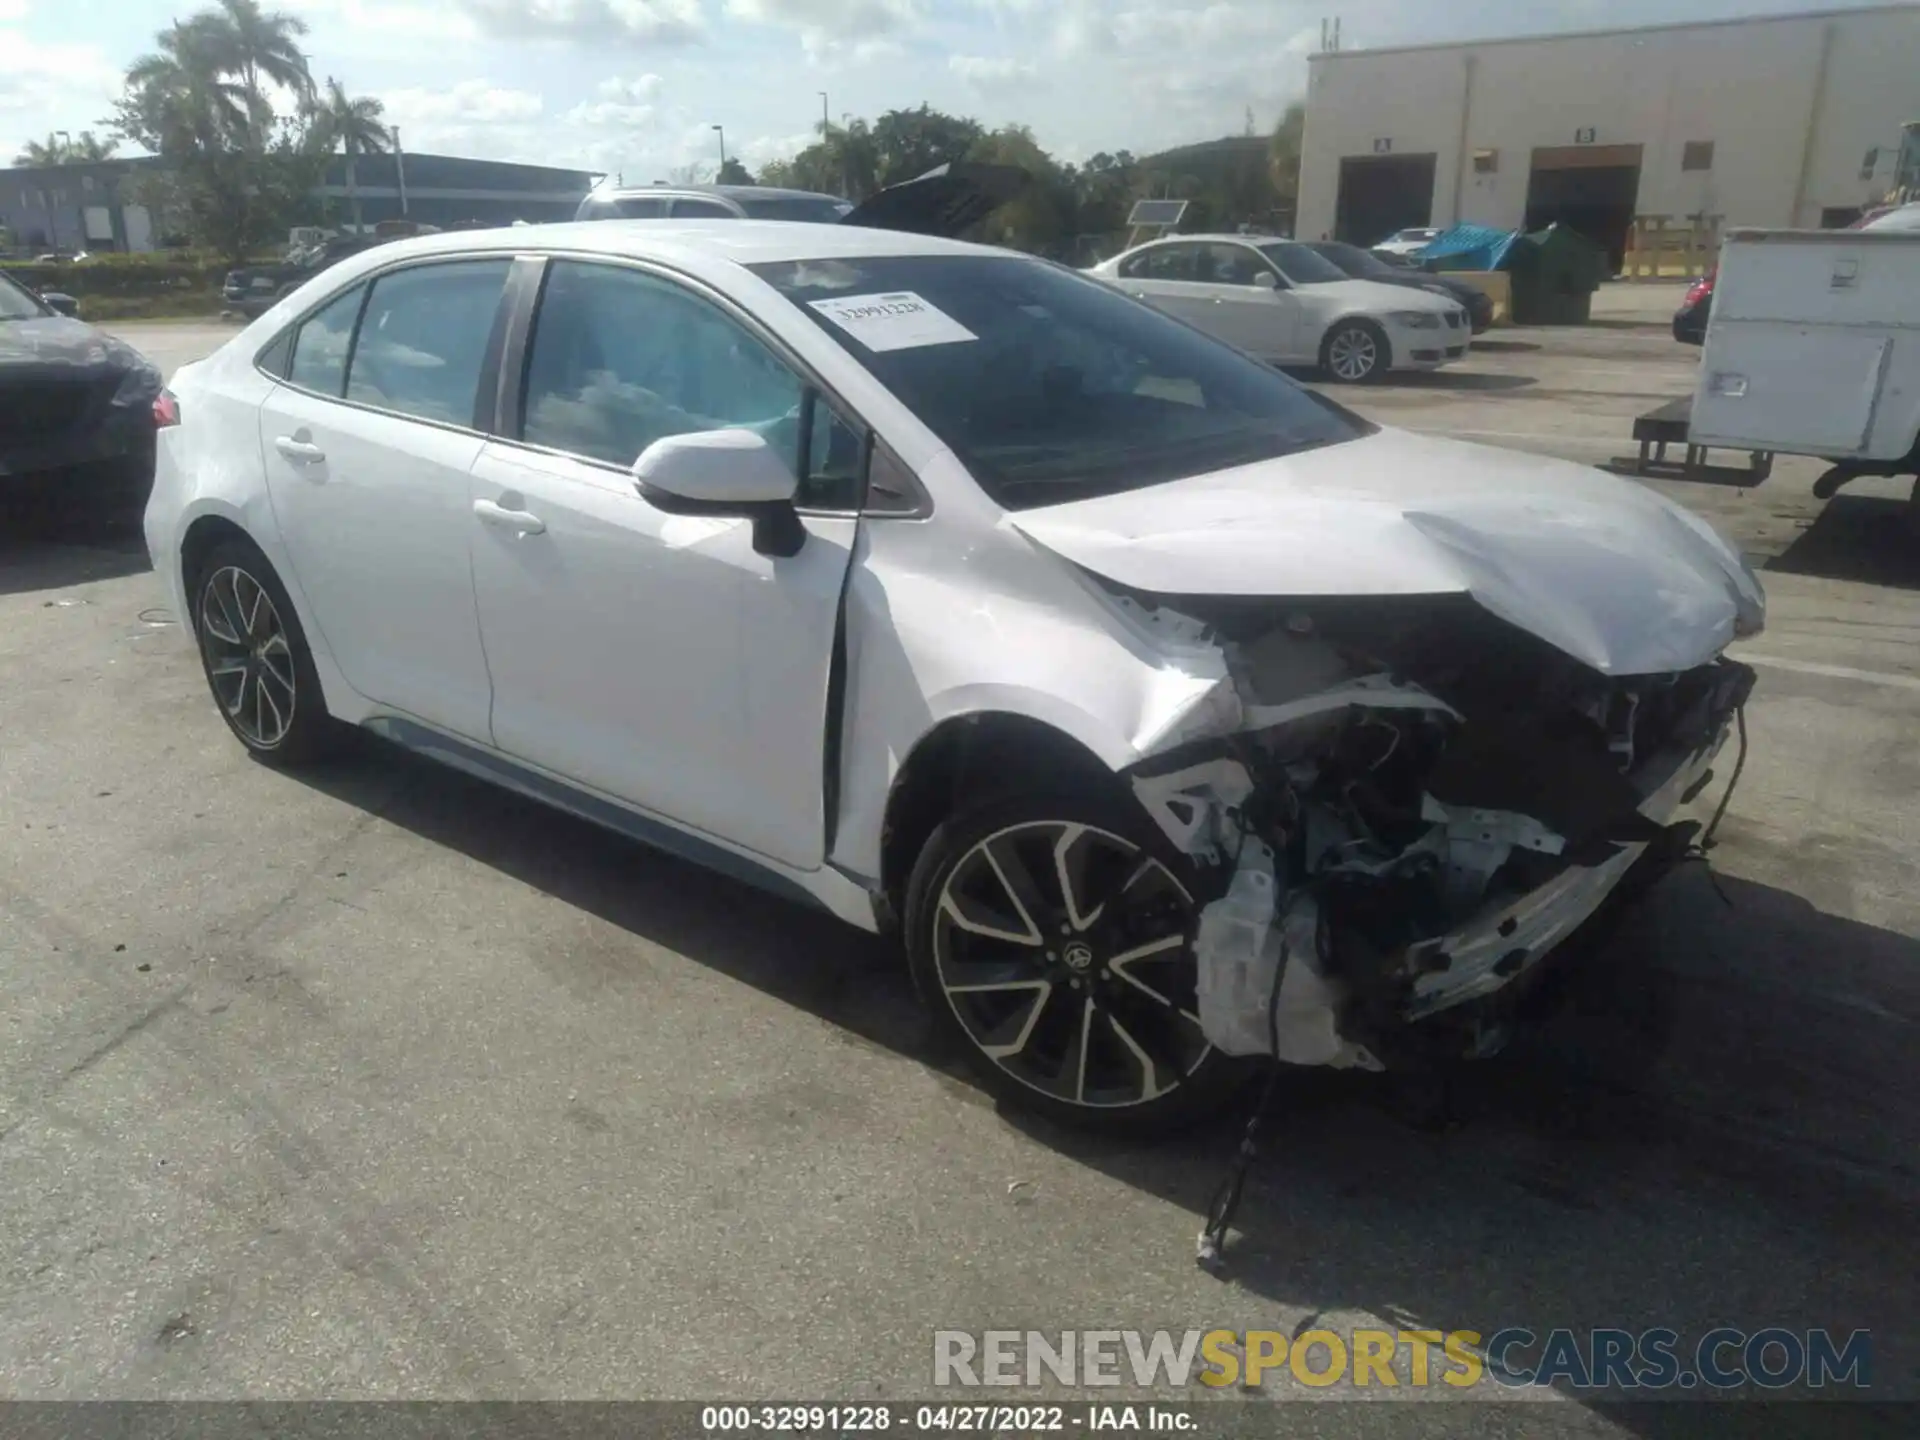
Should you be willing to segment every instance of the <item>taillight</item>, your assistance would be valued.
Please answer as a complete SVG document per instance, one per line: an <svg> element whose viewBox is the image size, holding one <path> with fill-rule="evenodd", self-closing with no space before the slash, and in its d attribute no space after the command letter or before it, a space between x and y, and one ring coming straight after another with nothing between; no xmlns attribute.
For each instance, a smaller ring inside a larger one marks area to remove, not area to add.
<svg viewBox="0 0 1920 1440"><path fill-rule="evenodd" d="M157 428L176 426L181 423L181 414L178 401L170 392L163 389L152 401L152 411L155 424Z"/></svg>
<svg viewBox="0 0 1920 1440"><path fill-rule="evenodd" d="M1684 298L1684 304L1689 306L1697 304L1711 295L1713 288L1713 277L1709 276L1697 280L1691 285Z"/></svg>

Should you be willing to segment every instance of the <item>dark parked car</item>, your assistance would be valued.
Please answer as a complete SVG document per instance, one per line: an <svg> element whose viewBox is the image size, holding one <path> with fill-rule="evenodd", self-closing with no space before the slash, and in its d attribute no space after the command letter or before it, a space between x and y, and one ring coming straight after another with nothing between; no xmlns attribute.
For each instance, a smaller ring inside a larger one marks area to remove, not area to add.
<svg viewBox="0 0 1920 1440"><path fill-rule="evenodd" d="M1675 341L1696 346L1703 345L1710 316L1716 269L1693 283L1685 294L1682 304L1673 317L1672 328Z"/></svg>
<svg viewBox="0 0 1920 1440"><path fill-rule="evenodd" d="M135 349L62 312L72 304L60 307L0 273L0 501L50 502L59 508L117 520L139 516L153 481L157 403L162 393L160 372Z"/></svg>
<svg viewBox="0 0 1920 1440"><path fill-rule="evenodd" d="M1444 294L1467 309L1474 335L1484 332L1493 322L1493 305L1491 299L1475 286L1451 277L1393 263L1370 251L1343 242L1309 242L1307 247L1322 256L1351 278Z"/></svg>
<svg viewBox="0 0 1920 1440"><path fill-rule="evenodd" d="M343 235L330 238L317 247L291 255L280 264L236 269L227 273L223 285L223 299L227 305L251 319L263 313L285 295L339 261L382 242L385 237Z"/></svg>
<svg viewBox="0 0 1920 1440"><path fill-rule="evenodd" d="M949 161L913 179L888 186L856 205L834 196L814 192L750 186L717 185L678 187L659 185L595 190L581 202L576 220L679 218L684 219L757 219L817 223L837 223L954 238L1020 193L1032 180L1021 167Z"/></svg>

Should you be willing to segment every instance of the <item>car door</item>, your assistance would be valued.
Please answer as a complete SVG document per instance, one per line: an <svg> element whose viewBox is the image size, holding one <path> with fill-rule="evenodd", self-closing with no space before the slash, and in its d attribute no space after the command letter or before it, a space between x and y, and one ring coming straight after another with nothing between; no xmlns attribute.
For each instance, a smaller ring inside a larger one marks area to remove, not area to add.
<svg viewBox="0 0 1920 1440"><path fill-rule="evenodd" d="M1120 286L1127 293L1204 329L1212 314L1205 298L1197 288L1198 260L1202 247L1191 242L1169 242L1143 248L1120 263L1118 271Z"/></svg>
<svg viewBox="0 0 1920 1440"><path fill-rule="evenodd" d="M865 432L842 417L736 311L670 277L621 263L557 259L548 264L518 380L502 388L521 395L472 473L474 583L494 692L491 732L499 749L570 781L799 868L822 863L825 831L823 772L829 668L864 479ZM752 520L665 514L642 499L629 467L647 446L664 435L738 426L761 430L802 476L797 497L806 538L796 554L777 558L757 552Z"/></svg>
<svg viewBox="0 0 1920 1440"><path fill-rule="evenodd" d="M1196 297L1204 297L1210 316L1203 328L1262 360L1291 362L1300 359L1300 307L1298 298L1276 268L1252 246L1235 242L1211 242L1200 247L1196 260Z"/></svg>
<svg viewBox="0 0 1920 1440"><path fill-rule="evenodd" d="M310 315L293 333L287 370L258 413L269 494L291 566L322 639L347 682L365 698L462 735L485 740L492 695L474 605L468 547L472 521L467 477L484 441L475 424L475 402L510 263L505 257L439 261L396 269L354 287Z"/></svg>

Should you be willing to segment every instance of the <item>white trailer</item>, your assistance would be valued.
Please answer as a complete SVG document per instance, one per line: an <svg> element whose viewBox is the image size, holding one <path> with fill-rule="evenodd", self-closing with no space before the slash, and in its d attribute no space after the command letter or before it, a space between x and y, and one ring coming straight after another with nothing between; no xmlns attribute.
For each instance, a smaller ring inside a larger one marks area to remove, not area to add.
<svg viewBox="0 0 1920 1440"><path fill-rule="evenodd" d="M1814 489L1824 499L1858 475L1920 475L1920 232L1894 229L1823 231L1741 229L1726 237L1714 290L1711 317L1686 434L1689 446L1817 456L1834 462ZM1915 513L1920 518L1920 486L1916 482Z"/></svg>

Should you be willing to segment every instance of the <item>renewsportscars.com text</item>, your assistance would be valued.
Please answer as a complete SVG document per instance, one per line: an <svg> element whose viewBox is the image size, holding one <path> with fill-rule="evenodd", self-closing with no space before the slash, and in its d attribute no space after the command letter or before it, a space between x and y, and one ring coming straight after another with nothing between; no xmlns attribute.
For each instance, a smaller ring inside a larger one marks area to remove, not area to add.
<svg viewBox="0 0 1920 1440"><path fill-rule="evenodd" d="M1535 1330L1510 1326L1487 1334L1466 1330L1312 1329L1295 1336L1279 1331L939 1331L934 1334L933 1381L937 1387L1018 1386L1257 1387L1289 1379L1308 1387L1469 1388L1489 1384L1581 1390L1728 1390L1750 1386L1770 1390L1792 1387L1867 1389L1871 1384L1871 1335L1864 1330L1715 1329L1689 1341L1672 1329Z"/></svg>

